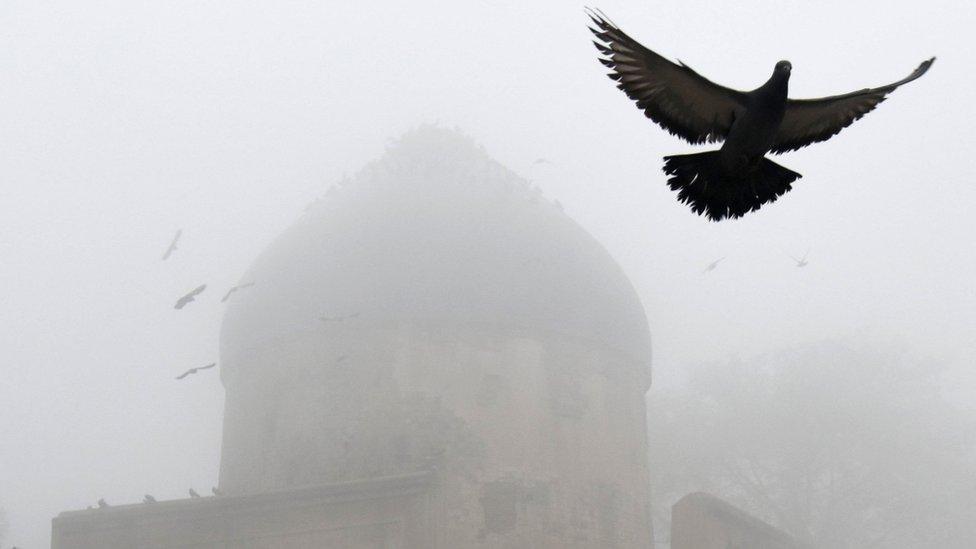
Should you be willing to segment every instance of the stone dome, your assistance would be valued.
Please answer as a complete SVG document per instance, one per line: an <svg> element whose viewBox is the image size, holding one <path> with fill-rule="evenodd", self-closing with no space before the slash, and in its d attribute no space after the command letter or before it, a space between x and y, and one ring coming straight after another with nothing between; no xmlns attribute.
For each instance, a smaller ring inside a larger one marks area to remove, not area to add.
<svg viewBox="0 0 976 549"><path fill-rule="evenodd" d="M425 126L402 137L381 157L310 205L300 220L272 243L253 264L240 281L256 283L229 302L221 332L222 376L234 375L234 360L226 360L256 348L267 348L350 317L361 323L388 323L489 325L495 330L565 335L618 351L639 364L649 365L650 338L644 310L632 285L605 248L525 180L492 159L470 139L452 130Z"/></svg>

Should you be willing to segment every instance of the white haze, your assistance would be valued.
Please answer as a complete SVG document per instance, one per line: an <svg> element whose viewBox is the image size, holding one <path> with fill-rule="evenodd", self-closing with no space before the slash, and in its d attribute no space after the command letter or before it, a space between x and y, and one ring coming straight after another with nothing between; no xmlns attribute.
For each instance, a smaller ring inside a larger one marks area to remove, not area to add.
<svg viewBox="0 0 976 549"><path fill-rule="evenodd" d="M387 141L424 122L460 127L499 161L531 180L606 246L631 278L645 305L654 339L655 387L674 385L693 364L754 355L833 336L901 342L913 353L947 364L946 393L963 408L976 397L976 270L973 111L973 6L968 1L882 2L744 0L736 3L607 1L599 6L637 40L725 85L749 90L765 80L778 59L792 60L791 96L823 96L894 81L932 54L940 57L927 76L895 92L886 103L836 138L778 159L804 176L782 200L736 222L707 223L676 202L660 170L662 155L693 150L645 119L602 73L580 5L564 2L350 2L334 6L312 1L251 2L6 0L0 7L0 283L4 295L0 309L0 504L11 523L6 542L29 548L49 544L50 519L62 510L83 508L101 497L116 503L139 501L147 491L160 499L182 497L190 485L203 492L216 483L223 395L217 376L201 374L178 383L172 378L186 368L217 361L218 299L266 244L332 184L381 154ZM181 312L171 308L177 297L205 281L205 299ZM165 263L159 258L176 229L183 229L182 247ZM808 267L797 269L789 258L810 249ZM702 274L705 265L726 256L715 272Z"/></svg>

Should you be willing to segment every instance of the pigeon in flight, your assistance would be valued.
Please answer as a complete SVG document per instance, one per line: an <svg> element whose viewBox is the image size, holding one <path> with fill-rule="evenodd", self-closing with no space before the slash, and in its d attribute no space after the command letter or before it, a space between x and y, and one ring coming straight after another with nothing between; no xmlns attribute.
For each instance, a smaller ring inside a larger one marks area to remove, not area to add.
<svg viewBox="0 0 976 549"><path fill-rule="evenodd" d="M706 273L715 270L715 269L721 261L725 259L725 257L722 257L712 262L704 269L703 273Z"/></svg>
<svg viewBox="0 0 976 549"><path fill-rule="evenodd" d="M254 282L238 285L231 288L226 293L221 300L222 303L227 301L231 296L232 294L241 289L247 288L253 286L254 286Z"/></svg>
<svg viewBox="0 0 976 549"><path fill-rule="evenodd" d="M187 294L179 298L174 307L177 310L181 309L191 302L194 301L196 296L203 292L206 288L206 284L203 284L193 290Z"/></svg>
<svg viewBox="0 0 976 549"><path fill-rule="evenodd" d="M102 498L97 501L98 507L101 508L108 508L109 504Z"/></svg>
<svg viewBox="0 0 976 549"><path fill-rule="evenodd" d="M217 363L212 363L205 366L193 368L191 368L175 378L177 380L181 380L189 375L197 373L199 371L209 369L215 367Z"/></svg>
<svg viewBox="0 0 976 549"><path fill-rule="evenodd" d="M809 253L809 249L802 257L798 259L790 255L789 257L796 262L796 267L800 268L804 267L808 264L807 257Z"/></svg>
<svg viewBox="0 0 976 549"><path fill-rule="evenodd" d="M906 78L888 85L817 99L791 99L787 97L791 66L789 61L778 61L768 81L754 90L746 92L730 89L709 81L682 62L674 63L648 49L626 34L602 13L587 11L596 28L589 27L598 39L594 43L601 54L600 62L612 71L608 75L645 115L669 132L694 144L725 141L719 150L665 157L664 169L671 189L678 192L678 200L689 205L693 211L714 221L740 217L783 195L801 175L764 157L768 153L779 154L829 139L873 109L898 87L919 78L930 68L935 58L924 61Z"/></svg>
<svg viewBox="0 0 976 549"><path fill-rule="evenodd" d="M146 494L143 499L143 503L149 504L153 504L157 503L157 501L152 495L148 494Z"/></svg>
<svg viewBox="0 0 976 549"><path fill-rule="evenodd" d="M165 252L162 258L163 261L167 260L176 249L177 251L177 244L180 238L182 233L182 229L178 229L169 246Z"/></svg>

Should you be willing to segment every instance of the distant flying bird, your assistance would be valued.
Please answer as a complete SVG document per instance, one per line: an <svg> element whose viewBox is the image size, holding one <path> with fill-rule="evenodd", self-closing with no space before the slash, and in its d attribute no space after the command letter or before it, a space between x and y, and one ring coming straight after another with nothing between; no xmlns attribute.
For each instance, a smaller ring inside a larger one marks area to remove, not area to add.
<svg viewBox="0 0 976 549"><path fill-rule="evenodd" d="M165 252L162 258L163 261L167 260L174 251L177 250L177 244L180 238L182 233L182 229L178 229L169 246Z"/></svg>
<svg viewBox="0 0 976 549"><path fill-rule="evenodd" d="M790 255L788 256L796 262L796 267L800 268L804 267L808 264L807 257L809 253L809 249L802 257L798 259Z"/></svg>
<svg viewBox="0 0 976 549"><path fill-rule="evenodd" d="M241 289L247 288L252 286L255 284L252 282L235 286L234 286L228 290L221 300L222 303L227 301L233 293Z"/></svg>
<svg viewBox="0 0 976 549"><path fill-rule="evenodd" d="M153 504L157 503L157 501L152 495L148 494L146 494L143 499L143 503L149 504Z"/></svg>
<svg viewBox="0 0 976 549"><path fill-rule="evenodd" d="M192 488L189 489L189 494L191 498L200 498L201 496Z"/></svg>
<svg viewBox="0 0 976 549"><path fill-rule="evenodd" d="M538 158L532 163L536 165L543 164L550 164L552 163L548 160L544 158Z"/></svg>
<svg viewBox="0 0 976 549"><path fill-rule="evenodd" d="M222 496L224 495L223 492L216 487L213 487L212 489L212 493L216 496Z"/></svg>
<svg viewBox="0 0 976 549"><path fill-rule="evenodd" d="M215 367L217 363L212 363L205 366L193 368L191 368L175 378L177 380L181 380L189 375L197 373L199 371L209 369Z"/></svg>
<svg viewBox="0 0 976 549"><path fill-rule="evenodd" d="M97 502L99 508L105 508L109 507L109 504L103 499L99 499Z"/></svg>
<svg viewBox="0 0 976 549"><path fill-rule="evenodd" d="M779 154L829 139L873 109L898 87L922 76L934 62L934 57L921 63L908 77L892 84L824 98L797 100L786 97L792 65L787 61L778 61L768 81L757 89L747 92L730 89L711 82L680 61L676 64L648 49L629 36L600 12L587 11L597 28L589 28L600 41L594 42L601 55L600 62L613 71L608 75L645 115L669 132L694 144L725 141L719 150L690 154L666 156L664 168L671 189L678 192L678 200L714 221L740 217L783 195L801 175L764 157L768 153Z"/></svg>
<svg viewBox="0 0 976 549"><path fill-rule="evenodd" d="M191 302L195 300L194 298L201 293L206 289L206 283L193 290L187 294L179 298L175 305L174 309L181 309Z"/></svg>
<svg viewBox="0 0 976 549"><path fill-rule="evenodd" d="M704 269L703 273L706 273L714 270L718 265L721 261L725 259L725 257L722 257L712 262Z"/></svg>
<svg viewBox="0 0 976 549"><path fill-rule="evenodd" d="M329 322L341 322L359 317L360 313L355 313L342 316L326 317L324 316L319 318L320 321L328 323Z"/></svg>

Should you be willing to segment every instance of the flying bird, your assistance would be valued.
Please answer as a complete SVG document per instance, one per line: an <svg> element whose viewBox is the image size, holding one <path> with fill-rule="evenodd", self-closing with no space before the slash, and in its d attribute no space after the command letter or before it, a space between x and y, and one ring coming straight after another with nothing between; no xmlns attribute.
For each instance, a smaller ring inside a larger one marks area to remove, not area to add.
<svg viewBox="0 0 976 549"><path fill-rule="evenodd" d="M721 261L725 259L725 257L722 257L712 262L704 269L703 273L706 273L715 270L715 269Z"/></svg>
<svg viewBox="0 0 976 549"><path fill-rule="evenodd" d="M212 363L205 366L193 368L191 368L175 378L177 380L181 380L189 375L197 373L199 371L209 369L215 367L217 363Z"/></svg>
<svg viewBox="0 0 976 549"><path fill-rule="evenodd" d="M201 496L192 488L190 488L188 492L191 498L200 498Z"/></svg>
<svg viewBox="0 0 976 549"><path fill-rule="evenodd" d="M551 163L548 159L540 157L534 160L533 164L537 165L542 164L551 164Z"/></svg>
<svg viewBox="0 0 976 549"><path fill-rule="evenodd" d="M330 317L319 317L319 320L326 323L331 322L341 322L359 317L360 313L357 312L352 314Z"/></svg>
<svg viewBox="0 0 976 549"><path fill-rule="evenodd" d="M203 292L206 288L206 284L204 284L199 286L185 295L179 298L174 307L177 310L181 309L191 302L194 301L196 296Z"/></svg>
<svg viewBox="0 0 976 549"><path fill-rule="evenodd" d="M144 496L143 503L149 504L153 504L157 503L157 501L152 495L148 494L147 494L145 495Z"/></svg>
<svg viewBox="0 0 976 549"><path fill-rule="evenodd" d="M221 300L222 303L227 301L231 296L232 294L241 289L247 288L253 286L254 282L234 286L228 290Z"/></svg>
<svg viewBox="0 0 976 549"><path fill-rule="evenodd" d="M102 498L97 501L98 507L101 508L108 508L109 504Z"/></svg>
<svg viewBox="0 0 976 549"><path fill-rule="evenodd" d="M671 189L678 192L678 200L689 205L693 211L714 221L740 217L783 195L801 175L766 158L767 153L780 154L829 139L873 109L897 88L922 76L933 65L934 57L923 62L906 78L888 85L817 99L788 99L788 84L792 67L790 61L778 61L769 80L754 90L746 92L726 88L703 77L682 62L674 63L638 43L601 13L588 10L588 15L597 28L589 27L599 41L593 41L601 55L599 61L612 71L608 75L645 115L670 133L694 144L724 142L719 150L665 157L664 172L670 176L668 183Z"/></svg>
<svg viewBox="0 0 976 549"><path fill-rule="evenodd" d="M165 252L162 258L163 261L167 260L176 249L177 251L177 244L182 234L182 230L178 229L173 238L169 246Z"/></svg>
<svg viewBox="0 0 976 549"><path fill-rule="evenodd" d="M802 257L798 259L790 255L789 257L796 262L796 267L800 268L804 267L808 264L807 257L809 253L809 249Z"/></svg>

